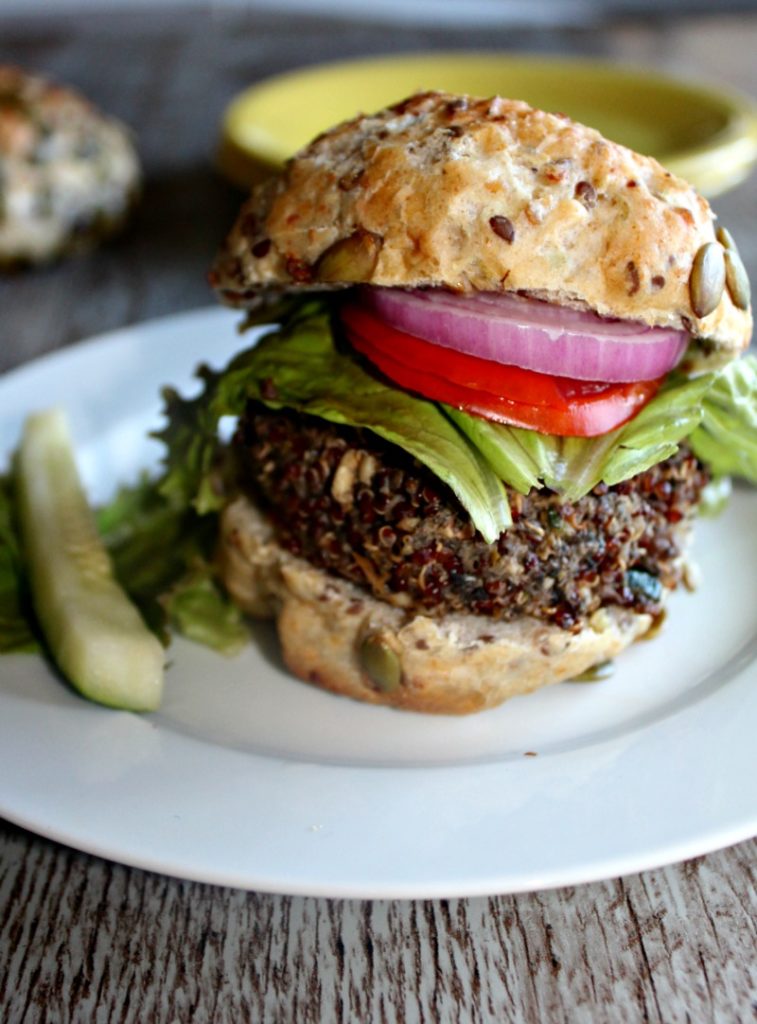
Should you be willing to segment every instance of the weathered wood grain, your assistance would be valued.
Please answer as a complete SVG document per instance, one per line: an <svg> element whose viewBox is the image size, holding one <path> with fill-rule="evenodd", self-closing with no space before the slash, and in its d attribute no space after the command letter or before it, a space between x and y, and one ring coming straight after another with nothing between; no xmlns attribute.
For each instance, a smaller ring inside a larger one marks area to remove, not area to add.
<svg viewBox="0 0 757 1024"><path fill-rule="evenodd" d="M431 902L343 902L252 894L169 879L88 857L0 822L0 1021L4 1024L101 1024L292 1022L555 1022L706 1022L739 1024L757 1019L757 840L678 866L610 882L512 897ZM364 24L342 27L323 18L296 25L272 13L147 12L61 19L3 20L0 7L0 59L34 66L72 82L135 127L148 174L144 202L132 231L97 254L0 283L0 371L100 330L208 303L204 272L239 200L210 170L218 118L228 97L251 81L296 65L351 55L452 46L535 50L615 57L734 85L757 95L757 17L749 16L651 24L627 22L600 32L474 32L465 34ZM753 275L757 275L757 180L717 202L724 222L732 229Z"/></svg>
<svg viewBox="0 0 757 1024"><path fill-rule="evenodd" d="M168 879L78 854L8 826L0 836L0 1008L3 1021L141 1024L158 1020L237 1024L241 1021L320 1022L556 1022L745 1022L757 1015L755 841L675 867L599 884L518 896L446 901L332 901L253 894Z"/></svg>

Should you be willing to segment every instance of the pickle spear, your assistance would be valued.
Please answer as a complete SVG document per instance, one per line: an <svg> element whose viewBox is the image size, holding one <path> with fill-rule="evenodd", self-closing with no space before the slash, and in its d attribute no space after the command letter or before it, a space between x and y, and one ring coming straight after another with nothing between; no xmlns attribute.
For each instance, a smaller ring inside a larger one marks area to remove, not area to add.
<svg viewBox="0 0 757 1024"><path fill-rule="evenodd" d="M78 476L66 417L62 410L53 409L30 416L25 423L16 469L19 518L34 607L51 655L66 678L83 696L108 706L137 711L155 710L159 705L163 688L164 650L155 636L148 630L134 605L115 579L110 559L99 535Z"/></svg>

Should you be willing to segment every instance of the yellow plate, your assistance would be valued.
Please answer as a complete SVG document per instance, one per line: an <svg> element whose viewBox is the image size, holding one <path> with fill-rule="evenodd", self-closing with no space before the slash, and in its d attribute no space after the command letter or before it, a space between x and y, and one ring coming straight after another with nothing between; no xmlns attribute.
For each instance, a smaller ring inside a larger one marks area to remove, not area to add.
<svg viewBox="0 0 757 1024"><path fill-rule="evenodd" d="M218 163L225 176L244 188L268 173L324 129L359 112L373 112L420 89L438 89L484 96L498 94L521 99L546 110L563 112L600 130L606 136L656 158L709 196L724 192L745 178L757 158L757 107L744 96L668 78L649 71L590 61L510 56L505 54L467 52L426 54L331 63L271 78L239 94L225 113Z"/></svg>

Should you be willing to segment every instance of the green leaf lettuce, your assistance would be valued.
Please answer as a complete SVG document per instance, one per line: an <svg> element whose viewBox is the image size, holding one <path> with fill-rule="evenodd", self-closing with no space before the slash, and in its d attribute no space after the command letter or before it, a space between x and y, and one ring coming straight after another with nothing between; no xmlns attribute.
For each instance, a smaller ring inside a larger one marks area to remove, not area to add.
<svg viewBox="0 0 757 1024"><path fill-rule="evenodd" d="M190 503L201 513L223 504L223 496L216 471L219 448L217 437L218 425L223 417L240 415L249 399L258 399L271 408L287 407L336 423L365 428L416 457L453 490L486 540L493 541L512 523L505 487L476 447L470 443L435 403L414 396L379 379L348 354L342 353L335 343L329 314L321 303L310 303L281 330L264 338L256 346L239 354L222 374L203 368L199 371L205 387L201 396L185 401L171 391L166 392L168 424L157 436L167 445L166 477L162 486L165 494Z"/></svg>

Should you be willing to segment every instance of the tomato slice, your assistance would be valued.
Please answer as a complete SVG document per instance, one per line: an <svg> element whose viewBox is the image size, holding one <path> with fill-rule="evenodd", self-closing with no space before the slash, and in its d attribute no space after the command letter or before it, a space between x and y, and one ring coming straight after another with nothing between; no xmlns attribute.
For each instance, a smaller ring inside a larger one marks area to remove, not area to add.
<svg viewBox="0 0 757 1024"><path fill-rule="evenodd" d="M607 433L630 419L654 396L662 380L616 384L575 380L504 365L455 351L412 336L389 326L361 307L349 304L342 309L341 315L350 343L395 383L427 398L449 404L478 416L555 435L590 437Z"/></svg>

